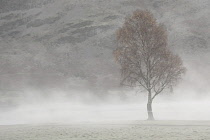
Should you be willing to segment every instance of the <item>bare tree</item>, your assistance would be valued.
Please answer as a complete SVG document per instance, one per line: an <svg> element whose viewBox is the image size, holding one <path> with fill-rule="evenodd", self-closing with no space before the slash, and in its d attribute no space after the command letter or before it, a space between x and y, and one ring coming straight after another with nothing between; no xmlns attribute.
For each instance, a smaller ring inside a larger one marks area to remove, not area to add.
<svg viewBox="0 0 210 140"><path fill-rule="evenodd" d="M135 10L131 16L126 18L123 26L117 30L116 34L118 43L118 47L114 52L117 62L120 64L121 68L122 79L121 84L129 86L137 86L147 91L148 95L147 109L148 115L148 120L154 120L152 109L152 103L156 96L160 94L164 89L171 88L175 85L184 73L186 68L183 66L181 58L179 56L172 53L167 46L167 35L166 30L163 25L157 23L156 20L150 12L148 11Z"/></svg>

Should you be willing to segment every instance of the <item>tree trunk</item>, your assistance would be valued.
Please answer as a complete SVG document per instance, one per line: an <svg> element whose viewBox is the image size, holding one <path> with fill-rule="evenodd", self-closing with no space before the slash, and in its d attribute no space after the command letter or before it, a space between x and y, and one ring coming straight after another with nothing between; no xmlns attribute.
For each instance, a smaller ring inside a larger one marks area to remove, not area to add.
<svg viewBox="0 0 210 140"><path fill-rule="evenodd" d="M148 119L146 120L154 120L154 118L152 110L152 102L148 102L147 105Z"/></svg>
<svg viewBox="0 0 210 140"><path fill-rule="evenodd" d="M148 101L147 105L148 119L146 120L154 120L154 118L152 110L152 97L150 89L148 92Z"/></svg>

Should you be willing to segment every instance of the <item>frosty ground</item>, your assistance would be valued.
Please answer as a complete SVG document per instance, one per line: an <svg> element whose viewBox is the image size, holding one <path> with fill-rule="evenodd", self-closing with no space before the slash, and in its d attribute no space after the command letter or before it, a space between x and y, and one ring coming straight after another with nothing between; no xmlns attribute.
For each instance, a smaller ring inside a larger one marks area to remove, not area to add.
<svg viewBox="0 0 210 140"><path fill-rule="evenodd" d="M91 123L67 124L50 124L16 125L10 125L0 126L0 140L210 140L210 121L156 121L152 122L146 121L121 121L119 122L109 122Z"/></svg>

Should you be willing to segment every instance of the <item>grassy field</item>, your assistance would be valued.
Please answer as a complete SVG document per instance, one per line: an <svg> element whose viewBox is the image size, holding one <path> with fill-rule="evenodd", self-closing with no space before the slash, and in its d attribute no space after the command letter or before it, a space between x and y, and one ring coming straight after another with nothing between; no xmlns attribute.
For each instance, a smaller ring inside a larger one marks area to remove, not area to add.
<svg viewBox="0 0 210 140"><path fill-rule="evenodd" d="M210 140L210 121L156 121L152 122L146 121L133 121L131 122L109 122L91 123L69 124L55 124L17 125L10 125L0 126L0 140Z"/></svg>

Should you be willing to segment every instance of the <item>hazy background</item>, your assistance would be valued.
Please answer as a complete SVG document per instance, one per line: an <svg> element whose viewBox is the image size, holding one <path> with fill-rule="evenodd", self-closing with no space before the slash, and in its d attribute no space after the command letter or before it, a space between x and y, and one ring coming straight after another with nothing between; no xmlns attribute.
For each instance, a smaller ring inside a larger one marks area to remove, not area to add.
<svg viewBox="0 0 210 140"><path fill-rule="evenodd" d="M131 120L146 119L146 100L145 93L136 93L136 90L126 89L119 86L120 78L120 70L113 57L112 53L116 46L115 35L115 30L122 25L125 17L130 14L136 9L149 9L154 14L158 21L165 24L168 31L169 45L172 51L180 55L184 62L184 64L187 68L187 72L182 81L178 86L174 88L174 92L157 97L154 103L154 114L157 119L200 120L208 120L210 116L209 108L210 104L209 86L210 80L210 52L209 48L210 38L210 23L209 14L210 0L100 0L0 0L0 124L43 123L68 122L76 122L110 120Z"/></svg>

